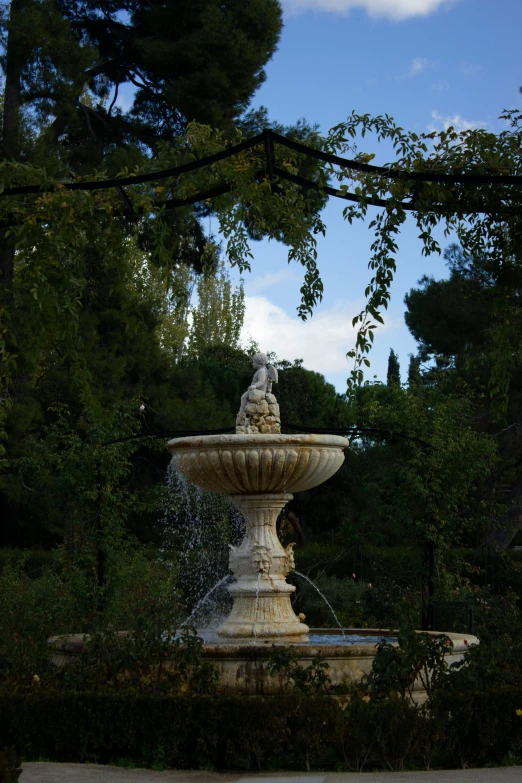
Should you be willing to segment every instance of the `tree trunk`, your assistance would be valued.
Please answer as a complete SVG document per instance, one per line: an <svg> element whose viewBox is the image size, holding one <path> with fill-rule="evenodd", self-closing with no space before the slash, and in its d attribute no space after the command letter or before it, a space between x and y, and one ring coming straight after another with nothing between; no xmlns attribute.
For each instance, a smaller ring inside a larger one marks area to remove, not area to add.
<svg viewBox="0 0 522 783"><path fill-rule="evenodd" d="M501 552L506 550L519 530L522 528L522 473L510 492L506 501L508 508L501 520L500 526L497 529L489 530L486 534L480 546L480 550L491 545L494 551Z"/></svg>
<svg viewBox="0 0 522 783"><path fill-rule="evenodd" d="M25 0L12 0L7 28L5 56L5 83L4 102L2 122L2 144L5 157L15 161L19 159L20 147L20 119L21 81L22 69L26 60L23 41L23 23L21 16ZM0 230L0 283L10 287L13 281L15 246L15 235L6 236L6 230Z"/></svg>
<svg viewBox="0 0 522 783"><path fill-rule="evenodd" d="M301 525L298 517L292 511L288 513L288 518L295 532L298 539L298 545L303 546L306 544L306 537L303 529Z"/></svg>

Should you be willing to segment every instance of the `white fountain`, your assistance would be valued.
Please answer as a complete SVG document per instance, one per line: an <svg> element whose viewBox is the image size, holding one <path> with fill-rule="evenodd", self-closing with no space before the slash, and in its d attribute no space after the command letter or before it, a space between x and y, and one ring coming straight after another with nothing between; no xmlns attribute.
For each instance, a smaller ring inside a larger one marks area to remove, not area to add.
<svg viewBox="0 0 522 783"><path fill-rule="evenodd" d="M223 693L253 695L284 693L291 687L283 674L271 674L266 664L267 644L295 644L301 666L306 667L319 655L328 665L331 685L342 694L369 674L376 654L376 641L391 632L383 629L345 629L345 636L328 629L310 629L295 615L289 598L296 588L286 582L286 576L294 569L293 544L283 548L276 534L276 517L294 493L315 487L330 478L341 466L349 443L346 438L332 435L283 435L280 431L279 407L271 387L278 374L268 363L264 354L254 356L255 373L252 384L242 398L235 434L178 438L168 443L174 465L188 480L205 489L228 495L246 519L246 533L240 546L230 548L229 566L237 581L228 587L233 599L233 609L217 630L217 643L203 644L203 654L215 667L218 677L218 690ZM61 666L83 652L86 638L83 634L52 638L55 662ZM447 633L453 644L445 656L450 664L463 658L470 645L479 643L475 636ZM428 697L420 678L414 685L413 698L420 703Z"/></svg>
<svg viewBox="0 0 522 783"><path fill-rule="evenodd" d="M245 538L239 547L231 547L229 566L237 581L228 588L233 598L233 607L230 614L216 631L221 640L306 642L309 628L295 615L289 598L296 588L286 582L286 576L294 569L293 544L283 548L276 534L276 521L280 512L296 492L312 488L324 482L337 471L344 461L343 450L350 444L346 438L333 435L281 435L280 429L279 407L271 389L272 382L277 381L277 372L269 365L265 354L256 354L253 361L256 371L251 385L243 396L237 420L236 434L179 438L167 443L176 467L188 480L203 488L228 495L244 516L246 523Z"/></svg>
<svg viewBox="0 0 522 783"><path fill-rule="evenodd" d="M344 461L344 451L350 444L346 438L333 435L281 434L279 406L272 392L272 383L277 381L277 371L269 365L265 354L255 354L253 364L256 371L251 385L243 396L236 422L236 434L172 439L168 444L175 467L188 480L205 489L227 495L245 517L246 533L241 546L231 547L229 565L237 581L227 587L233 598L233 606L229 615L217 629L217 642L204 645L204 655L212 661L218 672L220 691L227 693L257 694L280 693L288 689L288 684L282 676L270 675L266 666L266 644L297 644L301 665L306 666L319 654L328 664L332 685L341 688L362 680L370 671L376 652L376 638L391 633L381 629L346 629L346 634L355 634L356 643L346 645L346 636L340 644L339 631L322 631L321 642L309 641L309 628L294 613L289 598L296 588L286 582L286 576L294 569L293 544L283 548L276 534L276 518L293 494L319 485L335 474ZM461 659L470 645L478 641L475 636L448 633L454 647L446 655L450 663ZM421 703L427 694L420 680L415 685L414 698Z"/></svg>

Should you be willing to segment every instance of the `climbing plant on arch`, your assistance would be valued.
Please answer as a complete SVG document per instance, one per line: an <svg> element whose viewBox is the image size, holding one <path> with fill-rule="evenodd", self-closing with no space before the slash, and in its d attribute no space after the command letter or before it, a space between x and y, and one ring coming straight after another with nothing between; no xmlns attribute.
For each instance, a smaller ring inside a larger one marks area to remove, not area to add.
<svg viewBox="0 0 522 783"><path fill-rule="evenodd" d="M23 327L32 331L32 360L36 367L42 343L59 333L67 350L72 375L86 407L96 407L76 325L86 282L85 268L93 252L123 280L137 273L129 264L130 253L147 238L145 253L167 276L173 265L164 215L171 208L190 209L194 203L214 213L225 241L228 261L242 272L251 266L250 236L267 236L288 246L288 260L301 264L304 270L299 315L304 319L311 315L324 290L317 262L316 236L327 231L320 212L329 197L346 201L343 211L347 223L368 219L374 235L368 264L371 271L365 307L352 321L359 326L355 346L347 352L354 362L347 385L351 391L361 382L375 331L390 298L390 286L396 268L400 228L410 212L418 228L424 256L441 250L432 230L441 223L446 233L455 232L466 252L486 258L498 290L495 323L491 337L496 352L489 391L500 409L520 343L520 313L507 306L513 290L522 280L522 114L510 110L502 115L507 128L497 135L484 130L456 131L452 129L418 136L397 126L389 116L352 115L324 136L314 135L308 147L270 131L253 138L232 137L198 124L189 125L186 136L165 147L140 172L122 172L119 178L108 183L101 174L92 182L57 183L35 167L4 161L0 166L0 222L16 235L17 251L14 285L2 291L1 356L3 399L8 406L17 366L17 333L9 326L18 301L34 299L34 319ZM394 149L395 159L384 167L371 164L372 157L357 149L369 132Z"/></svg>

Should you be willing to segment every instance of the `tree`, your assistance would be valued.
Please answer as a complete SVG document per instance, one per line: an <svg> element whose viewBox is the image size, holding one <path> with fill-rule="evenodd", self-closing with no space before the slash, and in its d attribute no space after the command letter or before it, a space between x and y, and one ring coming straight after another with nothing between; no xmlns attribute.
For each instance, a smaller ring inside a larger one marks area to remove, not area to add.
<svg viewBox="0 0 522 783"><path fill-rule="evenodd" d="M496 444L491 436L474 428L475 401L472 394L451 392L428 386L413 389L376 385L362 386L357 396L357 427L361 429L360 439L354 446L357 460L353 472L358 484L353 490L358 498L355 519L353 514L347 529L364 531L365 539L388 545L407 545L423 549L429 544L435 545L440 561L449 547L475 545L492 519L498 519L504 509L502 502L489 492L489 481L497 463Z"/></svg>
<svg viewBox="0 0 522 783"><path fill-rule="evenodd" d="M413 389L420 385L422 376L421 377L420 366L421 361L419 357L415 357L411 354L409 355L408 378L408 388Z"/></svg>
<svg viewBox="0 0 522 783"><path fill-rule="evenodd" d="M49 174L66 177L71 169L85 174L104 168L113 173L142 161L144 147L157 152L160 141L173 141L185 132L187 122L195 120L230 130L265 77L263 67L274 53L281 30L281 9L278 0L253 0L247 4L234 0L178 0L166 4L156 1L129 4L126 0L89 6L75 0L68 2L13 0L4 4L0 21L4 44L2 63L5 81L1 142L5 158L43 165ZM15 237L3 235L0 239L0 281L12 284ZM124 111L116 106L119 88L127 83L137 88L130 108Z"/></svg>
<svg viewBox="0 0 522 783"><path fill-rule="evenodd" d="M448 393L452 392L464 384L475 392L476 406L474 428L494 435L500 460L490 479L490 491L506 504L505 514L498 524L491 523L484 532L483 543L504 551L522 525L522 481L520 476L521 444L518 436L522 401L520 390L522 375L518 349L512 356L511 377L505 400L505 420L499 428L487 394L488 384L496 358L494 336L498 321L497 300L505 295L503 288L491 273L487 256L472 257L456 245L450 245L444 253L451 271L449 279L439 281L425 277L421 279L419 288L412 289L405 299L407 309L405 320L414 337L419 341L421 358L433 363L433 368L424 373L424 381ZM510 291L502 318L508 318L516 332L522 325L520 319L522 291L522 281L518 283L513 269Z"/></svg>
<svg viewBox="0 0 522 783"><path fill-rule="evenodd" d="M203 272L197 283L197 305L191 308L192 322L189 329L187 350L189 355L199 356L205 349L220 345L235 349L240 348L240 335L243 324L245 310L243 281L234 290L227 271L222 261L217 271Z"/></svg>
<svg viewBox="0 0 522 783"><path fill-rule="evenodd" d="M395 354L394 350L390 348L389 360L388 358L387 381L387 386L401 386L400 366L397 354Z"/></svg>
<svg viewBox="0 0 522 783"><path fill-rule="evenodd" d="M304 275L299 315L306 319L322 296L322 283L317 264L317 236L326 229L308 194L317 190L321 201L333 193L352 202L344 211L347 221L363 218L371 206L382 210L370 224L375 231L370 264L373 275L367 290L368 304L355 320L359 325L354 368L349 380L351 394L362 380L362 370L382 308L387 305L395 264L398 232L409 210L414 214L426 254L440 250L432 235L432 227L441 221L458 232L464 251L472 257L482 257L496 288L490 341L492 361L488 386L497 415L501 414L520 343L519 324L504 307L513 294L520 276L520 191L507 175L522 172L522 117L513 112L504 115L513 125L497 136L484 131L448 132L428 135L434 150L428 154L426 141L397 127L389 117L351 117L323 138L316 134L311 143L317 163L313 182L302 181L299 173L305 150L297 145L276 145L268 169L263 138L258 144L182 177L166 179L155 189L145 182L128 189L134 213L124 215L120 197L113 189L98 191L64 190L48 173L31 166L5 162L2 171L6 185L42 184L40 194L10 196L0 200L0 218L7 223L17 220L13 228L19 248L20 282L5 299L5 316L16 320L16 329L3 328L2 366L7 398L13 396L17 362L27 362L36 383L42 355L49 355L58 335L63 364L69 368L82 407L93 411L99 405L79 327L91 277L86 263L104 263L122 284L128 274L128 250L133 241L138 246L148 231L148 259L167 275L173 264L163 195L182 200L199 198L208 189L222 189L212 202L228 261L242 272L249 267L252 255L249 244L253 219L259 233L287 244L289 259L303 265ZM190 123L186 135L174 145L161 146L154 161L144 161L143 170L168 168L221 152L229 145L245 138L239 128L232 134ZM393 166L373 167L363 152L336 170L330 156L351 149L348 139L374 130L378 138L391 141L400 156ZM30 322L19 318L18 302L39 302ZM19 351L15 341L23 342L28 351Z"/></svg>

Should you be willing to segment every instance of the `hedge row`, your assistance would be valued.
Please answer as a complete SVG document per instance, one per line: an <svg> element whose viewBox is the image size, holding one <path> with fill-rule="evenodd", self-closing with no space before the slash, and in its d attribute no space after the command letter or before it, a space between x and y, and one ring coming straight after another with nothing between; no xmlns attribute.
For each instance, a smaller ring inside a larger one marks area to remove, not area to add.
<svg viewBox="0 0 522 783"><path fill-rule="evenodd" d="M522 756L522 717L516 713L522 709L522 689L472 694L440 694L428 710L416 708L400 698L368 703L355 697L344 709L330 697L169 697L165 696L73 693L0 696L0 746L15 746L26 760L41 758L63 761L111 763L126 759L138 765L182 768L249 769L284 768L288 769L325 768L354 770L447 767L500 763Z"/></svg>

